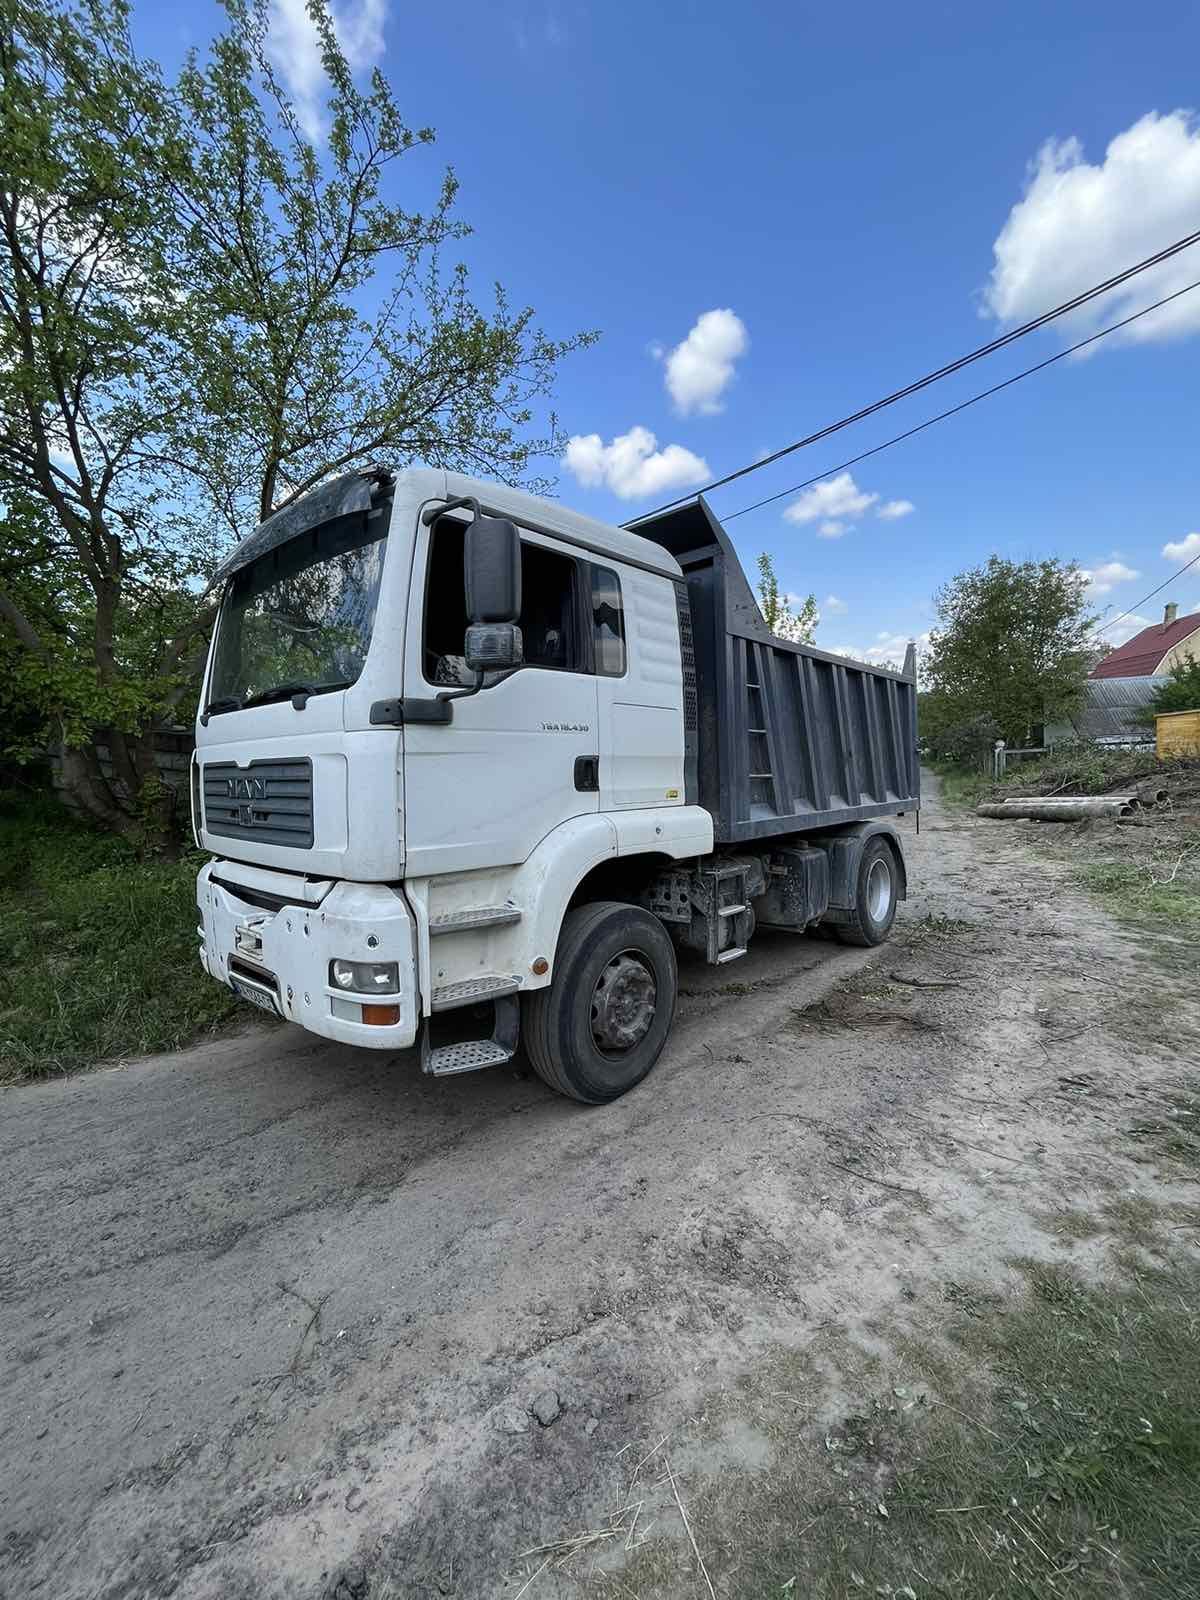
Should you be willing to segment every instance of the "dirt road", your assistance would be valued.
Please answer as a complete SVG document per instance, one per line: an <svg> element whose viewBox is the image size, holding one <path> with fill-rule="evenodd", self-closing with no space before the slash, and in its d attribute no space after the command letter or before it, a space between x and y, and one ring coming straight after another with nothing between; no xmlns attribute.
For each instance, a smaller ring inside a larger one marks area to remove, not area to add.
<svg viewBox="0 0 1200 1600"><path fill-rule="evenodd" d="M811 939L765 938L733 969L686 968L676 1034L651 1079L614 1107L585 1111L512 1071L430 1083L409 1056L389 1059L321 1043L294 1029L264 1030L61 1083L10 1090L0 1101L0 1595L75 1600L175 1594L190 1597L562 1596L596 1592L624 1558L616 1540L565 1563L529 1551L587 1528L622 1499L634 1461L667 1434L682 1498L717 1473L755 1471L770 1449L751 1421L726 1408L719 1428L694 1426L699 1408L775 1353L802 1348L823 1330L845 1349L887 1354L931 1297L981 1274L1002 1285L1010 1256L1089 1252L1056 1236L1047 1215L1135 1191L1171 1198L1174 1181L1130 1132L1200 1038L1185 960L1117 928L1020 846L1010 829L942 815L934 790L909 849L913 891L892 944L870 954ZM814 1428L846 1406L849 1367L831 1346ZM654 1538L685 1537L666 1490ZM704 1527L722 1596L739 1592L720 1572L721 1529Z"/></svg>

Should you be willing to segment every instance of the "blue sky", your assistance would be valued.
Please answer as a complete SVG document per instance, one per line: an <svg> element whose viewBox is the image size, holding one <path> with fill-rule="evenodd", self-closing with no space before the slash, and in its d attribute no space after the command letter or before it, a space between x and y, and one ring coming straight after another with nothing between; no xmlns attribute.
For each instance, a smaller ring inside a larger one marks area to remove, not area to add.
<svg viewBox="0 0 1200 1600"><path fill-rule="evenodd" d="M413 204L448 161L461 179L460 211L477 230L464 253L481 284L496 276L556 335L597 326L602 342L564 365L556 399L561 427L576 441L559 470L559 496L588 513L621 522L686 490L704 465L718 476L883 394L1200 225L1200 10L1179 4L1017 3L1001 9L964 5L638 4L524 0L423 5L343 0L338 23L358 61L381 60L410 123L436 125L439 144L404 163ZM1200 289L1165 321L1145 318L1137 341L1113 339L866 463L810 501L794 495L730 523L745 564L767 549L788 592L815 592L824 610L817 642L882 658L930 627L932 591L956 572L989 556L1063 555L1098 573L1096 603L1115 617L1200 549L1197 440ZM1066 331L1047 330L871 420L714 494L720 515L816 474L1200 274L1200 245ZM180 14L143 3L135 12L137 39L172 68L188 43L203 44L218 19L206 5ZM312 93L296 0L278 0L280 54L300 94ZM1167 598L1200 610L1200 566L1137 613L1156 621ZM1140 620L1109 633L1118 643Z"/></svg>

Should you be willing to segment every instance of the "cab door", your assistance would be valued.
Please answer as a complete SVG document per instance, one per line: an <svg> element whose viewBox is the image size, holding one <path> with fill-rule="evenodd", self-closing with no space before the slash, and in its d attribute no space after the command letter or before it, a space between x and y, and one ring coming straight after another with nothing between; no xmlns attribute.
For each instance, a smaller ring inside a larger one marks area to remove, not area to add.
<svg viewBox="0 0 1200 1600"><path fill-rule="evenodd" d="M586 566L567 545L522 529L522 629L525 665L478 693L454 700L451 723L405 721L406 875L413 877L520 863L562 821L597 811L597 681L592 668ZM428 701L474 683L462 657L466 617L463 572L463 518L451 514L440 518L418 538L406 646L404 697Z"/></svg>
<svg viewBox="0 0 1200 1600"><path fill-rule="evenodd" d="M615 811L684 804L684 736L682 671L675 590L669 578L631 567L593 563L591 579L592 616L597 674L600 736L600 800L602 809Z"/></svg>

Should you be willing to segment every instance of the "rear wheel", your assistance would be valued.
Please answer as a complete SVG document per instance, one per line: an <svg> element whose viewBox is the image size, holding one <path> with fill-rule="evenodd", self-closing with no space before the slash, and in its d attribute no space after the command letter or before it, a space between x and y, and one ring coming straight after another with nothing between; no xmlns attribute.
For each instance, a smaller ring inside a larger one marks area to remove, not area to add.
<svg viewBox="0 0 1200 1600"><path fill-rule="evenodd" d="M602 1104L620 1097L648 1074L662 1050L671 1025L677 989L675 952L660 920L639 907L617 902L598 902L569 911L562 926L551 985L526 997L522 1040L538 1076L561 1093L588 1104Z"/></svg>
<svg viewBox="0 0 1200 1600"><path fill-rule="evenodd" d="M857 878L855 902L850 921L833 925L836 936L842 943L867 947L879 945L888 937L895 916L899 890L897 861L891 846L884 838L877 837L868 841L861 854Z"/></svg>

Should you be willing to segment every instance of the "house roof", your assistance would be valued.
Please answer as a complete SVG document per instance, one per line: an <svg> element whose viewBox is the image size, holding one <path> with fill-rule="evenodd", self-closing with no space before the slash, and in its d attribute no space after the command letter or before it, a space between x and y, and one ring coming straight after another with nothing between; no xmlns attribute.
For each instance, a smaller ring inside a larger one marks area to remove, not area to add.
<svg viewBox="0 0 1200 1600"><path fill-rule="evenodd" d="M1145 628L1124 644L1108 654L1089 673L1091 679L1153 676L1167 653L1192 635L1200 633L1200 613L1193 613L1169 623L1158 623Z"/></svg>

